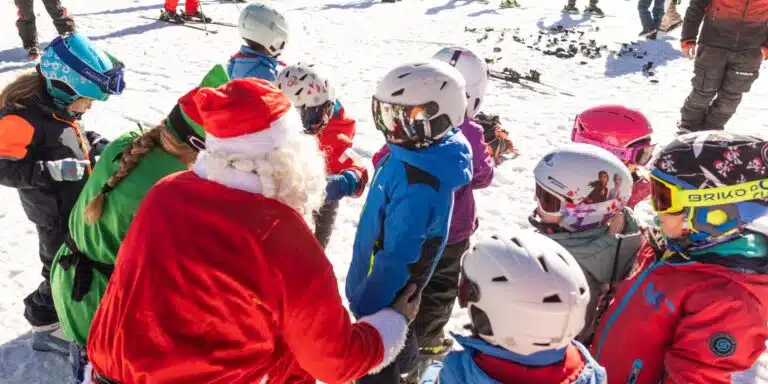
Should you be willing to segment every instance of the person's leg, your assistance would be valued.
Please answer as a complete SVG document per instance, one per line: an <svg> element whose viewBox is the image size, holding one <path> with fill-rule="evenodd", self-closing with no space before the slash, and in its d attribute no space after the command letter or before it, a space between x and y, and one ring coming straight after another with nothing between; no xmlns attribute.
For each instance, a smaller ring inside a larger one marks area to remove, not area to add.
<svg viewBox="0 0 768 384"><path fill-rule="evenodd" d="M661 30L664 31L668 31L675 27L679 25L682 21L681 15L677 12L677 0L667 0L667 6L664 15L662 19Z"/></svg>
<svg viewBox="0 0 768 384"><path fill-rule="evenodd" d="M339 205L339 201L334 201L322 206L319 211L314 213L315 227L315 236L323 248L326 248L333 230L333 228L337 214Z"/></svg>
<svg viewBox="0 0 768 384"><path fill-rule="evenodd" d="M54 305L50 284L50 274L51 266L57 251L63 243L67 233L56 226L50 227L37 226L39 241L39 256L43 266L42 272L43 280L36 290L31 293L24 299L25 307L25 317L33 327L45 326L57 323L58 319Z"/></svg>
<svg viewBox="0 0 768 384"><path fill-rule="evenodd" d="M61 35L75 31L75 24L73 19L67 14L67 10L61 4L60 0L42 0L48 13L52 19L58 33Z"/></svg>
<svg viewBox="0 0 768 384"><path fill-rule="evenodd" d="M414 331L411 328L408 332L408 336L404 347L392 363L376 374L364 376L355 382L358 384L399 384L402 376L407 374L417 366L419 357L418 342Z"/></svg>
<svg viewBox="0 0 768 384"><path fill-rule="evenodd" d="M684 105L681 110L681 117L680 126L681 130L690 132L703 130L704 119L711 102L722 85L726 67L728 51L703 45L699 45L697 55L694 66L694 76L691 81L693 89L685 101Z"/></svg>
<svg viewBox="0 0 768 384"><path fill-rule="evenodd" d="M164 5L165 10L173 12L176 12L179 0L165 0L165 7Z"/></svg>
<svg viewBox="0 0 768 384"><path fill-rule="evenodd" d="M643 31L649 31L653 29L653 21L650 11L649 13L649 8L652 0L638 0L638 10Z"/></svg>
<svg viewBox="0 0 768 384"><path fill-rule="evenodd" d="M654 0L654 5L652 10L653 22L653 28L658 31L660 29L665 11L664 6L664 0Z"/></svg>
<svg viewBox="0 0 768 384"><path fill-rule="evenodd" d="M198 11L199 7L199 0L186 0L185 3L185 14L190 16L195 14Z"/></svg>
<svg viewBox="0 0 768 384"><path fill-rule="evenodd" d="M730 53L721 88L717 91L717 95L708 110L704 119L704 129L716 129L720 130L724 129L725 125L736 111L744 93L749 91L752 85L759 75L759 71L763 61L761 49L757 48L750 50Z"/></svg>
<svg viewBox="0 0 768 384"><path fill-rule="evenodd" d="M15 4L17 8L17 12L18 18L16 22L18 33L22 41L23 48L27 49L38 46L38 42L35 21L35 16L33 8L33 4L34 0L15 0Z"/></svg>

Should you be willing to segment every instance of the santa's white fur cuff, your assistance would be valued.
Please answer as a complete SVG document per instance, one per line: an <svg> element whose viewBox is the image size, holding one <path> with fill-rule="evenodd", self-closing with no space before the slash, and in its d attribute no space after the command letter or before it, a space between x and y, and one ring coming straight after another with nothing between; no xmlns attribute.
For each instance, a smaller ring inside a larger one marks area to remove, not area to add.
<svg viewBox="0 0 768 384"><path fill-rule="evenodd" d="M384 356L381 364L370 371L371 374L379 372L393 362L404 346L406 341L408 326L406 319L403 315L391 308L385 308L372 315L363 317L358 321L366 323L374 327L378 332L381 337L384 349Z"/></svg>

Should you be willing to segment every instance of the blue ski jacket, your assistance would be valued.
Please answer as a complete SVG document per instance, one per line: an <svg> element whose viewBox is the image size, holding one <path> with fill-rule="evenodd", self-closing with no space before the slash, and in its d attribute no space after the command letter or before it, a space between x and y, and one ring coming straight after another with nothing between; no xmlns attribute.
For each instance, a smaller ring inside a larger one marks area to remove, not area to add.
<svg viewBox="0 0 768 384"><path fill-rule="evenodd" d="M455 189L470 182L472 178L472 154L470 144L459 130L455 129L440 141L425 149L409 150L394 144L388 144L390 153L378 163L360 219L355 238L352 258L346 282L346 293L352 313L358 318L372 314L390 305L402 289L409 283L416 283L421 289L427 283L446 243L453 203L453 194Z"/></svg>
<svg viewBox="0 0 768 384"><path fill-rule="evenodd" d="M279 63L276 58L253 50L246 46L242 46L237 54L231 57L227 66L227 72L230 79L234 79L252 77L263 79L272 82L276 80L278 73L278 69Z"/></svg>
<svg viewBox="0 0 768 384"><path fill-rule="evenodd" d="M477 366L472 357L477 352L503 359L508 360L513 364L525 364L524 360L532 357L519 356L507 350L490 344L481 339L458 336L454 335L457 341L464 349L460 351L453 351L448 354L442 363L435 363L427 369L421 379L421 384L437 383L442 384L463 384L467 383L480 384L501 384L490 377ZM573 341L573 343L578 349L585 361L585 366L579 375L571 384L600 384L607 383L607 371L594 360L587 349L580 343ZM547 355L535 359L548 359ZM540 383L543 384L559 384L559 378L557 383Z"/></svg>

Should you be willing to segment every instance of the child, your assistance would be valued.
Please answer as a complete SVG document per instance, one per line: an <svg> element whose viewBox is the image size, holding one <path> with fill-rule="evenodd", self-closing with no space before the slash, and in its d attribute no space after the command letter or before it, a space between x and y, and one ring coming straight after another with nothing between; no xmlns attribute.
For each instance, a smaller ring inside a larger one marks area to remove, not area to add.
<svg viewBox="0 0 768 384"><path fill-rule="evenodd" d="M590 287L591 299L587 309L584 329L576 339L589 346L597 324L597 319L609 301L612 288L630 275L638 254L652 251L646 245L646 240L638 222L631 210L624 207L631 194L632 178L628 170L615 156L603 149L591 145L576 143L557 148L544 156L534 169L536 184L536 198L538 205L534 213L529 219L532 225L543 234L558 242L572 254L582 267Z"/></svg>
<svg viewBox="0 0 768 384"><path fill-rule="evenodd" d="M434 60L402 65L392 70L380 82L371 103L376 128L385 135L390 152L379 161L360 219L356 234L351 262L346 282L346 292L352 313L358 318L369 315L389 305L408 283L414 283L423 289L442 253L447 240L455 189L470 182L472 175L472 155L469 143L457 128L464 120L467 104L465 81L460 72L448 64ZM406 374L416 367L418 356L418 347L414 333L410 332L406 347L396 361L375 376L364 377L358 383L397 383L402 373Z"/></svg>
<svg viewBox="0 0 768 384"><path fill-rule="evenodd" d="M736 0L729 2L718 0L692 0L687 8L681 35L681 50L684 56L695 61L694 68L693 89L687 98L681 111L681 119L679 127L683 133L704 130L723 130L726 124L735 112L742 99L743 94L749 91L757 78L764 60L768 60L768 7L765 0Z"/></svg>
<svg viewBox="0 0 768 384"><path fill-rule="evenodd" d="M356 132L354 119L347 117L340 101L336 98L333 86L314 69L312 65L297 64L285 67L278 76L277 85L290 99L301 115L305 133L316 136L321 150L325 155L328 178L325 203L315 215L315 234L322 247L326 247L332 233L340 199L347 196L359 197L364 191L368 178L368 171L352 148L353 140Z"/></svg>
<svg viewBox="0 0 768 384"><path fill-rule="evenodd" d="M658 156L651 171L652 203L667 241L667 252L662 259L618 287L615 300L601 320L592 349L594 356L610 373L611 383L663 383L730 384L734 374L750 369L766 348L768 333L768 240L764 234L746 226L768 213L766 167L768 142L753 137L714 131L707 131L680 136L664 148Z"/></svg>
<svg viewBox="0 0 768 384"><path fill-rule="evenodd" d="M195 21L208 23L212 21L212 19L204 15L199 8L199 0L186 0L185 5L185 12L181 13L182 14L177 13L177 6L180 0L165 0L165 4L164 8L161 12L160 20L179 23L183 23L186 21Z"/></svg>
<svg viewBox="0 0 768 384"><path fill-rule="evenodd" d="M162 178L170 174L188 169L195 160L198 150L202 148L205 134L191 98L195 90L182 97L164 122L144 133L130 132L119 137L106 148L79 197L69 218L69 233L64 244L56 254L51 271L51 285L55 304L64 333L73 343L70 354L76 380L82 381L87 358L84 352L92 319L103 295L115 264L118 250L129 227L139 204L150 188ZM226 73L222 66L216 66L206 77L201 86L213 86L227 82Z"/></svg>
<svg viewBox="0 0 768 384"><path fill-rule="evenodd" d="M434 270L432 277L424 288L420 310L413 325L419 344L422 357L430 356L432 358L443 355L451 349L452 340L445 337L443 330L449 319L458 293L458 284L461 257L469 247L469 239L477 226L477 220L473 190L485 188L492 182L494 171L494 162L488 147L484 140L484 129L474 119L483 103L488 81L488 69L485 61L467 49L455 47L441 49L433 58L447 63L455 67L462 75L466 82L467 106L463 121L459 128L470 144L473 155L472 159L473 176L470 184L458 188L454 194L454 203L448 238L442 255ZM373 157L374 166L390 151L386 144Z"/></svg>
<svg viewBox="0 0 768 384"><path fill-rule="evenodd" d="M230 59L227 69L228 76L233 79L249 77L255 77L270 81L275 81L278 73L278 64L277 57L281 54L288 41L289 35L288 25L283 15L270 6L262 3L250 3L242 10L238 23L239 34L246 44L241 47L240 51Z"/></svg>
<svg viewBox="0 0 768 384"><path fill-rule="evenodd" d="M79 117L90 109L94 100L105 101L112 95L119 95L124 88L122 63L94 46L85 36L76 33L54 39L44 52L37 70L22 75L4 88L0 96L0 185L18 189L22 205L30 221L37 227L44 280L36 290L25 299L25 317L33 327L33 348L42 351L53 351L68 354L68 342L58 337L58 320L50 288L50 269L56 252L67 236L67 220L73 206L91 171L91 165L107 142L94 132L84 132L78 124Z"/></svg>
<svg viewBox="0 0 768 384"><path fill-rule="evenodd" d="M601 18L605 16L604 12L597 6L598 0L590 0L589 5L585 8L584 13L586 15L593 15L596 17ZM575 5L576 0L568 0L568 2L564 8L563 7L562 13L571 14L578 14L579 12Z"/></svg>
<svg viewBox="0 0 768 384"><path fill-rule="evenodd" d="M459 384L471 383L484 384L504 383L509 384L561 384L565 383L594 384L605 384L606 372L595 361L584 346L573 338L582 329L590 294L587 282L575 259L560 245L540 234L524 232L508 240L495 236L478 244L463 258L459 301L462 308L468 308L472 333L471 337L454 336L464 350L451 352L442 363L436 363L422 379L422 383Z"/></svg>
<svg viewBox="0 0 768 384"><path fill-rule="evenodd" d="M200 88L190 97L206 131L206 150L199 153L192 170L178 173L160 180L143 199L118 254L115 270L96 315L88 338L88 356L93 364L95 383L279 383L314 384L317 380L328 383L345 383L389 364L404 344L408 322L419 308L415 284L405 288L402 297L352 325L342 302L333 268L305 222L320 205L326 183L324 160L314 137L302 134L301 120L287 98L275 87L262 79L238 79L218 88Z"/></svg>
<svg viewBox="0 0 768 384"><path fill-rule="evenodd" d="M18 18L16 24L23 46L27 53L30 60L38 60L40 52L37 30L35 22L34 0L15 0ZM69 16L65 7L63 7L60 0L42 0L46 10L50 16L59 35L63 35L75 32L75 23L71 16Z"/></svg>
<svg viewBox="0 0 768 384"><path fill-rule="evenodd" d="M661 25L664 14L664 0L639 0L638 5L638 10L643 30L639 34L640 37L644 37L650 40L656 40L658 32ZM653 1L653 6L652 13L648 10Z"/></svg>
<svg viewBox="0 0 768 384"><path fill-rule="evenodd" d="M577 115L572 131L571 138L572 142L590 144L598 146L609 151L619 158L628 168L632 176L632 195L625 205L630 208L634 208L636 204L650 196L650 183L642 168L651 158L655 145L651 145L651 137L653 130L648 120L640 111L617 105L603 105L591 108Z"/></svg>

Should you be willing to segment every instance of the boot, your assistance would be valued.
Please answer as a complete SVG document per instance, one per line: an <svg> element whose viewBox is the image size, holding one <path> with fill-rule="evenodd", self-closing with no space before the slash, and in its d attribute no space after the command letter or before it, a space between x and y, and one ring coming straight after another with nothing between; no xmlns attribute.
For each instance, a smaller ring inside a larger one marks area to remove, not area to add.
<svg viewBox="0 0 768 384"><path fill-rule="evenodd" d="M179 24L183 24L184 20L181 15L179 15L176 11L172 11L165 9L161 12L160 20L168 22L178 23Z"/></svg>
<svg viewBox="0 0 768 384"><path fill-rule="evenodd" d="M65 337L58 323L45 326L33 327L32 348L37 351L44 352L54 352L65 356L69 355L70 342Z"/></svg>
<svg viewBox="0 0 768 384"><path fill-rule="evenodd" d="M182 14L184 19L190 21L196 21L200 22L209 23L213 20L212 19L206 16L199 10L194 13L194 14L190 15Z"/></svg>
<svg viewBox="0 0 768 384"><path fill-rule="evenodd" d="M32 61L35 61L39 59L40 54L40 50L39 46L35 45L26 49L26 51L28 55L28 59Z"/></svg>
<svg viewBox="0 0 768 384"><path fill-rule="evenodd" d="M575 4L575 0L572 0L567 3L561 12L567 14L578 14L579 12L578 8L576 8Z"/></svg>
<svg viewBox="0 0 768 384"><path fill-rule="evenodd" d="M605 17L605 15L603 11L598 6L594 4L591 4L585 8L584 13L586 15L591 15L600 18Z"/></svg>
<svg viewBox="0 0 768 384"><path fill-rule="evenodd" d="M500 7L505 8L516 8L520 6L517 0L502 0L500 4Z"/></svg>

